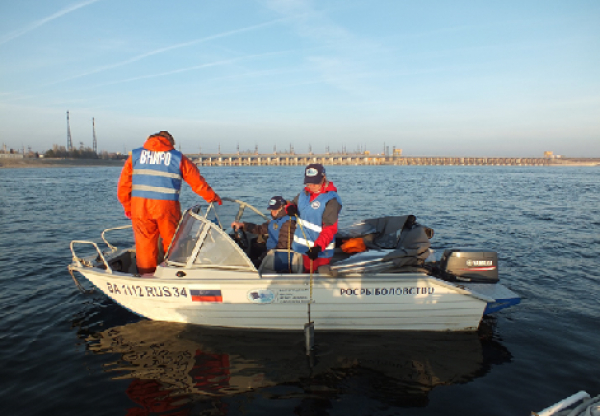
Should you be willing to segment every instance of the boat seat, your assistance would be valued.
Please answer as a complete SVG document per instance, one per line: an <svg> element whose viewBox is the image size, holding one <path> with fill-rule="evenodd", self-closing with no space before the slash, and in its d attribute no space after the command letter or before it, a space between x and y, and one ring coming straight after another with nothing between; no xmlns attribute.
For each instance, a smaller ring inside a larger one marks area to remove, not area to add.
<svg viewBox="0 0 600 416"><path fill-rule="evenodd" d="M303 262L301 254L283 249L273 249L268 251L258 270L260 274L267 273L265 274L280 273L290 273L290 267L288 267L288 259L291 259L291 273L303 273Z"/></svg>
<svg viewBox="0 0 600 416"><path fill-rule="evenodd" d="M133 274L137 273L136 260L136 252L133 250L125 250L116 257L109 260L109 265L113 271L116 271L126 273Z"/></svg>

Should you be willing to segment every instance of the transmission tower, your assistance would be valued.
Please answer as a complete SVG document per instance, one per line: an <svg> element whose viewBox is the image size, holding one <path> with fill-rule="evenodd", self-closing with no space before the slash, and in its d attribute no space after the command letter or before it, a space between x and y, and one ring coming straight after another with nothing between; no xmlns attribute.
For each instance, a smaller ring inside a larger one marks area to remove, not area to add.
<svg viewBox="0 0 600 416"><path fill-rule="evenodd" d="M67 118L67 151L73 150L72 149L72 140L70 128L69 119L69 112L68 110L66 114Z"/></svg>
<svg viewBox="0 0 600 416"><path fill-rule="evenodd" d="M97 141L95 129L95 122L94 118L92 119L93 123L93 152L97 154Z"/></svg>

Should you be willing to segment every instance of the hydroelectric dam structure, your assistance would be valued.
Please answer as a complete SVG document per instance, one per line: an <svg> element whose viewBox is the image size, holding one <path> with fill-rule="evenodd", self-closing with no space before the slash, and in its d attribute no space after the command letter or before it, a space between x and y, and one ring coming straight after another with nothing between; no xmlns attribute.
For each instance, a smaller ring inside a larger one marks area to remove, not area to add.
<svg viewBox="0 0 600 416"><path fill-rule="evenodd" d="M375 155L355 154L338 155L326 154L189 154L185 154L199 166L286 166L307 165L311 163L320 163L324 165L401 165L405 166L414 165L467 166L469 165L480 166L488 165L493 166L546 166L564 164L557 160L548 158L490 157L435 157Z"/></svg>

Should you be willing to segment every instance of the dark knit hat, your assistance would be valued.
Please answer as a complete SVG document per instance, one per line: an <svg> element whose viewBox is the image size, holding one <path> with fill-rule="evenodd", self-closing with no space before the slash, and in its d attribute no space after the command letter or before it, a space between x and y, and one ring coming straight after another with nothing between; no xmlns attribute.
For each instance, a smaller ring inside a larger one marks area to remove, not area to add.
<svg viewBox="0 0 600 416"><path fill-rule="evenodd" d="M152 135L153 136L160 136L166 138L174 145L175 143L175 141L172 135L167 131L161 131Z"/></svg>

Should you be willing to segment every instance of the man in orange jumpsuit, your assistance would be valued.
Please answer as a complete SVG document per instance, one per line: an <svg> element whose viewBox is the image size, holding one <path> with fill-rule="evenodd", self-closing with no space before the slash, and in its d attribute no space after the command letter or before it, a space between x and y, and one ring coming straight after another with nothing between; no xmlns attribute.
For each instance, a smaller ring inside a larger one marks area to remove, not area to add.
<svg viewBox="0 0 600 416"><path fill-rule="evenodd" d="M133 149L122 170L118 185L118 198L123 206L126 216L132 220L136 249L136 261L139 275L153 274L157 266L159 234L163 241L164 252L166 253L178 225L181 215L179 196L182 180L188 183L194 192L202 197L208 202L222 203L220 198L202 177L196 165L180 152L174 149L175 140L167 131L162 131L148 137L142 148Z"/></svg>

